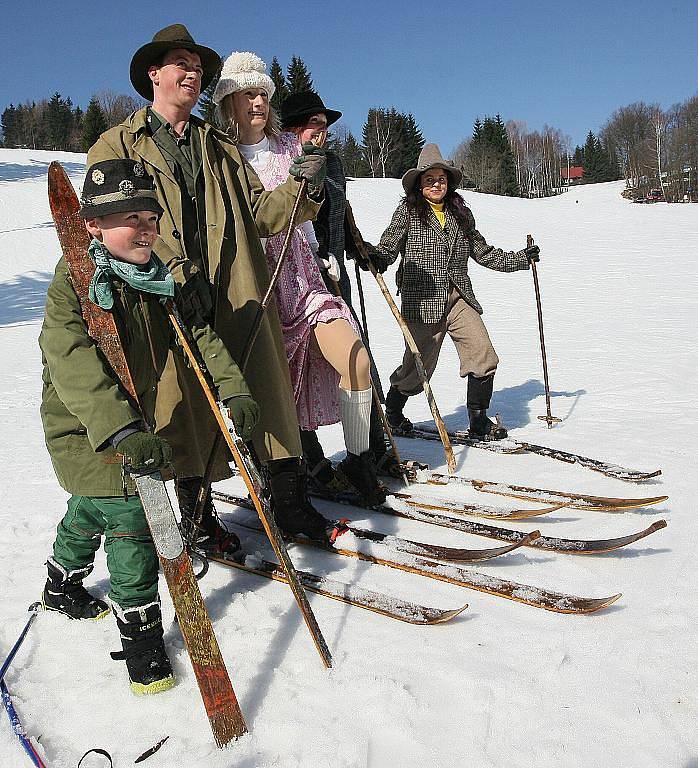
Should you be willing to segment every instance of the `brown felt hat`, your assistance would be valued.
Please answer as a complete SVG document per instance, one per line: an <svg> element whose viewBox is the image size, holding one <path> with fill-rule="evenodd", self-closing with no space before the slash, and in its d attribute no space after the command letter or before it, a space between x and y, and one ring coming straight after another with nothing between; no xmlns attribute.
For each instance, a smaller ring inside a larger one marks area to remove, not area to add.
<svg viewBox="0 0 698 768"><path fill-rule="evenodd" d="M451 162L443 159L438 145L434 144L426 144L423 148L418 158L417 167L409 170L402 176L402 185L407 194L414 186L419 176L423 173L433 168L440 168L448 173L454 186L457 187L462 178L462 173L459 169L455 168Z"/></svg>
<svg viewBox="0 0 698 768"><path fill-rule="evenodd" d="M207 87L219 69L221 62L220 56L213 49L197 44L193 39L185 26L181 24L173 24L157 32L150 43L144 45L136 51L131 61L130 68L130 79L136 91L148 101L153 101L153 87L147 71L151 64L159 59L170 50L183 49L197 53L200 57L203 70L201 86L202 91Z"/></svg>

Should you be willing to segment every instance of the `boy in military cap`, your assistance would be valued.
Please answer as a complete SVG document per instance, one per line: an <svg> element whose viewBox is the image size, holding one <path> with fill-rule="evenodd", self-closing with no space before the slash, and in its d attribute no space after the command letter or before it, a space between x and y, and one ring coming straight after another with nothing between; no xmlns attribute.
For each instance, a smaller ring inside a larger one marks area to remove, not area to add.
<svg viewBox="0 0 698 768"><path fill-rule="evenodd" d="M144 165L129 158L99 162L88 168L80 213L92 238L88 251L96 267L89 289L89 300L113 314L140 403L134 403L124 394L115 375L87 331L64 257L60 260L47 295L45 316L39 341L43 356L43 389L41 413L47 445L59 483L70 495L67 513L58 526L42 601L45 608L78 619L96 619L108 614L109 606L83 588L83 579L92 571L95 554L104 535L110 582L109 599L120 631L123 651L115 657L125 659L134 693L152 693L172 687L174 679L164 645L158 589L158 562L144 512L132 481L122 473L121 454L134 469L159 470L169 463L172 453L169 443L152 433L157 384L171 349L180 356L162 302L176 295L173 277L153 250L162 209ZM248 438L258 420L258 409L238 368L212 330L190 306L182 307L186 322L241 435Z"/></svg>

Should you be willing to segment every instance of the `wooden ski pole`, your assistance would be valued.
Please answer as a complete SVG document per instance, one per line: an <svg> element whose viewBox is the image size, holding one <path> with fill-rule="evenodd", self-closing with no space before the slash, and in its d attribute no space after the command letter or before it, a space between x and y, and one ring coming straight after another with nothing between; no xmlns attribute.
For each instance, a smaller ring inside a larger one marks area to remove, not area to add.
<svg viewBox="0 0 698 768"><path fill-rule="evenodd" d="M530 261L531 265L533 277L536 298L539 332L540 342L542 358L546 404L546 416L538 416L538 419L543 420L547 422L548 428L552 428L553 423L561 422L560 418L552 416L546 352L543 327L542 308L539 284L537 272L537 265L535 261ZM531 247L534 243L532 235L528 233L527 238L527 247Z"/></svg>
<svg viewBox="0 0 698 768"><path fill-rule="evenodd" d="M406 342L414 357L416 370L420 379L444 448L449 473L455 473L456 464L451 442L441 416L428 380L419 349L382 276L377 271L371 261L363 240L358 230L350 205L347 202L347 218L357 249L362 257L366 262L402 332Z"/></svg>
<svg viewBox="0 0 698 768"><path fill-rule="evenodd" d="M259 333L266 310L279 280L293 235L300 206L306 195L308 183L306 179L302 179L294 203L290 217L288 227L279 257L277 261L267 289L257 310L241 355L239 365L241 372L245 373L254 343ZM215 465L215 461L223 439L222 433L218 432L215 437L205 468L204 474L193 512L193 521L194 534L199 523L212 481L212 476ZM324 145L326 137L326 132L322 132L312 143L319 147Z"/></svg>
<svg viewBox="0 0 698 768"><path fill-rule="evenodd" d="M169 318L185 353L194 370L224 439L231 452L240 474L244 481L266 533L277 557L288 578L288 582L318 651L326 668L332 667L332 657L288 553L264 492L263 484L246 445L236 432L234 425L227 415L225 406L217 401L204 363L194 349L187 332L172 301L167 301L166 308Z"/></svg>

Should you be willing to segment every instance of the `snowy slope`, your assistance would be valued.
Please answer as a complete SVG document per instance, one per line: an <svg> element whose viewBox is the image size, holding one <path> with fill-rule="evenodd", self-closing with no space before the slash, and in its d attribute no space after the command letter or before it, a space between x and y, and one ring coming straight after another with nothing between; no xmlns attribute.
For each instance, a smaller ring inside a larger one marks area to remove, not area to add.
<svg viewBox="0 0 698 768"><path fill-rule="evenodd" d="M333 671L324 672L287 587L213 566L201 585L251 733L222 753L215 749L163 582L166 637L179 682L172 691L141 701L130 694L124 666L107 655L120 644L112 618L87 626L50 614L40 615L6 679L19 712L51 768L72 768L89 747L105 747L122 767L167 734L171 738L147 766L322 768L412 766L685 768L698 765L696 546L694 482L698 223L698 205L633 206L620 198L621 182L578 188L556 199L530 201L464 193L488 242L516 250L530 231L542 249L540 272L554 414L564 420L551 431L536 417L545 413L534 294L530 273L498 274L473 265L470 273L500 360L493 405L517 437L664 473L658 482L634 487L577 467L534 456L500 456L474 449L456 449L459 475L618 496L670 494L668 504L619 515L564 510L535 522L544 534L593 538L626 534L665 516L669 527L625 551L598 557L575 557L528 550L479 565L480 572L587 596L624 595L611 609L586 617L559 615L396 571L294 549L296 564L428 605L470 607L452 624L415 628L311 595L312 604L336 660ZM39 596L56 524L64 512L66 496L56 483L44 444L39 416L41 362L37 342L45 291L60 252L46 201L46 167L53 158L63 162L79 188L84 172L84 155L0 149L0 596L0 660L5 656L25 622L27 605ZM348 194L366 240L377 241L401 195L399 180L351 180ZM402 339L370 275L363 274L372 343L384 383L402 356ZM446 422L451 427L466 426L465 391L452 345L447 340L432 384ZM413 538L456 546L491 546L492 542L430 526L351 511L356 523ZM0 726L0 765L9 768L28 764L2 715ZM443 467L439 445L402 440L402 453ZM328 456L342 451L341 428L320 430ZM414 397L405 411L415 421L431 419L424 397ZM102 553L90 582L100 594L107 591L107 574ZM461 497L502 505L505 501L460 488Z"/></svg>

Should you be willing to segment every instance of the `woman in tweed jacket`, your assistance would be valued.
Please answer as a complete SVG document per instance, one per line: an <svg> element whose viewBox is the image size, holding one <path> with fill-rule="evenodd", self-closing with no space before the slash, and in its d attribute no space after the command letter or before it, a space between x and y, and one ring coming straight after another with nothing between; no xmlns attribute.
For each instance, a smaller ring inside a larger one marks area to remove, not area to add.
<svg viewBox="0 0 698 768"><path fill-rule="evenodd" d="M531 260L540 259L537 245L512 253L490 246L476 228L473 214L456 191L462 174L443 159L437 145L427 144L420 155L417 168L408 170L402 180L406 195L397 208L377 247L370 253L375 265L382 272L402 254L402 258L397 277L399 290L402 295L402 314L415 338L428 378L434 373L445 334L449 334L455 345L460 359L460 376L468 379L467 400L471 435L479 438L500 439L507 436L506 430L486 417L493 388L493 379L499 361L481 317L483 309L475 297L468 273L469 258L490 269L505 272L529 269ZM402 412L407 399L422 389L411 351L406 347L402 363L390 377L391 387L386 399L387 420L396 430L409 431L413 426Z"/></svg>

